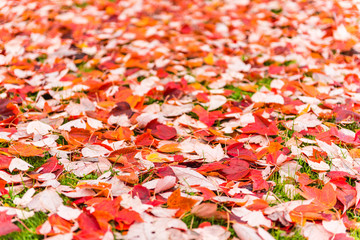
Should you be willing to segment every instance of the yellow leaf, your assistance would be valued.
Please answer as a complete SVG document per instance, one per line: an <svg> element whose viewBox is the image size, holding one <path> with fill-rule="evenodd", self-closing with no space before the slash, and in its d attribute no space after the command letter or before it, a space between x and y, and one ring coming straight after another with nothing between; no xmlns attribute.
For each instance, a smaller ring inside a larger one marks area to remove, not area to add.
<svg viewBox="0 0 360 240"><path fill-rule="evenodd" d="M306 108L305 108L300 112L299 116L304 114L308 112L310 108L310 104L308 104Z"/></svg>
<svg viewBox="0 0 360 240"><path fill-rule="evenodd" d="M147 155L146 158L148 161L155 162L165 162L164 159L160 158L158 154L159 153L154 153Z"/></svg>
<svg viewBox="0 0 360 240"><path fill-rule="evenodd" d="M213 53L209 53L204 59L204 62L209 65L213 65L214 63Z"/></svg>

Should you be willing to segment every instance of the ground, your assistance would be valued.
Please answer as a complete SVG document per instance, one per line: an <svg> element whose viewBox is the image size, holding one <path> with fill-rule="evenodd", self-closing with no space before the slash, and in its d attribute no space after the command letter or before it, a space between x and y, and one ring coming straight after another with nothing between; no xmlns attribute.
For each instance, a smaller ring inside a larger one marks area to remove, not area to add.
<svg viewBox="0 0 360 240"><path fill-rule="evenodd" d="M67 0L63 1L27 0L15 1L0 0L0 238L5 239L231 239L308 239L312 240L347 239L360 239L359 223L360 191L360 80L359 76L360 56L360 4L356 1L330 1L171 0Z"/></svg>

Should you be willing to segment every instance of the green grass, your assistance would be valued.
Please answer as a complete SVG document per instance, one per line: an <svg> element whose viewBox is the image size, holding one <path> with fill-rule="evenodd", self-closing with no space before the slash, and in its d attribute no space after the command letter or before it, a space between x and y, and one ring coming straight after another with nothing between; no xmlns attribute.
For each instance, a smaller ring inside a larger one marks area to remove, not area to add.
<svg viewBox="0 0 360 240"><path fill-rule="evenodd" d="M275 60L268 59L270 60L266 60L263 64L265 66L269 66L277 62L273 61Z"/></svg>
<svg viewBox="0 0 360 240"><path fill-rule="evenodd" d="M59 184L70 186L74 188L75 188L79 181L84 180L95 180L100 176L96 173L91 173L82 177L79 177L77 176L73 173L66 172L60 176L58 180L61 183Z"/></svg>
<svg viewBox="0 0 360 240"><path fill-rule="evenodd" d="M355 230L350 231L350 236L354 238L355 239L360 239L360 230L359 229L355 229Z"/></svg>
<svg viewBox="0 0 360 240"><path fill-rule="evenodd" d="M279 65L286 66L290 66L292 64L296 64L296 61L294 60L290 60L286 61L282 64Z"/></svg>
<svg viewBox="0 0 360 240"><path fill-rule="evenodd" d="M10 144L9 142L0 142L0 148L7 148L11 145Z"/></svg>
<svg viewBox="0 0 360 240"><path fill-rule="evenodd" d="M278 8L280 9L271 9L271 13L272 12L276 14L280 14L282 12L282 8Z"/></svg>
<svg viewBox="0 0 360 240"><path fill-rule="evenodd" d="M38 109L37 109L32 105L28 104L24 106L19 106L20 111L23 113L31 111L38 111Z"/></svg>
<svg viewBox="0 0 360 240"><path fill-rule="evenodd" d="M145 101L144 104L145 105L150 105L154 103L156 103L160 105L160 106L165 102L162 100L158 100L151 97L147 96Z"/></svg>
<svg viewBox="0 0 360 240"><path fill-rule="evenodd" d="M189 115L191 118L198 120L199 120L199 118L197 114L193 112L189 112L185 114Z"/></svg>
<svg viewBox="0 0 360 240"><path fill-rule="evenodd" d="M43 157L38 156L28 157L24 157L20 156L20 158L33 166L27 171L33 171L38 168L40 167L47 162L47 160L52 156L47 152L45 152Z"/></svg>
<svg viewBox="0 0 360 240"><path fill-rule="evenodd" d="M305 240L306 238L302 236L299 230L296 230L296 231L289 234L288 235L285 231L277 229L270 229L269 232L276 240L303 240L303 239Z"/></svg>
<svg viewBox="0 0 360 240"><path fill-rule="evenodd" d="M304 200L304 198L299 194L295 194L292 199L289 197L284 188L285 184L293 184L296 188L296 185L293 180L289 179L282 182L279 180L281 180L280 175L278 172L273 173L268 180L273 181L277 184L273 187L272 191L277 197L281 202L286 202L294 200Z"/></svg>
<svg viewBox="0 0 360 240"><path fill-rule="evenodd" d="M354 220L358 222L360 221L360 217L359 215L355 213L354 209L348 209L346 212L347 217L348 215L349 220ZM354 237L356 239L360 239L360 229L351 229L350 232L350 236Z"/></svg>
<svg viewBox="0 0 360 240"><path fill-rule="evenodd" d="M0 236L0 240L24 240L41 239L45 238L41 235L36 234L36 228L42 224L47 220L47 214L42 212L36 212L34 216L30 218L23 220L22 221L30 231L27 230L21 223L17 222L16 221L16 225L21 229L21 232L14 232L4 236Z"/></svg>
<svg viewBox="0 0 360 240"><path fill-rule="evenodd" d="M277 125L277 126L280 131L280 136L281 136L283 140L287 141L292 138L293 135L295 131L292 129L293 130L288 129L285 127L280 123L278 124Z"/></svg>
<svg viewBox="0 0 360 240"><path fill-rule="evenodd" d="M40 56L36 58L36 61L39 62L44 63L48 56L45 54L41 54Z"/></svg>
<svg viewBox="0 0 360 240"><path fill-rule="evenodd" d="M228 86L223 87L228 90L232 90L233 91L232 95L229 96L229 98L234 100L239 101L243 99L245 95L252 96L254 93L241 90L240 88L230 85L226 85Z"/></svg>
<svg viewBox="0 0 360 240"><path fill-rule="evenodd" d="M270 86L273 79L269 77L267 77L257 80L255 84L258 86L258 90L259 89L263 86L264 86L269 89L271 89L271 87Z"/></svg>
<svg viewBox="0 0 360 240"><path fill-rule="evenodd" d="M68 145L68 143L64 137L64 136L60 134L56 134L60 137L56 140L56 144L57 143L61 145ZM64 122L63 124L65 124Z"/></svg>
<svg viewBox="0 0 360 240"><path fill-rule="evenodd" d="M89 67L91 68L86 67L86 63L88 62L82 62L76 65L77 67L79 72L87 73L91 72L95 70L95 68ZM85 8L88 5L84 5L84 2L83 4ZM85 4L87 4L86 2Z"/></svg>
<svg viewBox="0 0 360 240"><path fill-rule="evenodd" d="M355 132L360 129L360 124L357 122L352 122L354 123L344 124L340 124L340 127L350 130L354 132Z"/></svg>
<svg viewBox="0 0 360 240"><path fill-rule="evenodd" d="M306 173L311 179L315 180L319 179L319 174L317 172L313 171L311 167L309 165L304 159L300 158L299 159L295 159L298 163L298 164L302 166L299 171L301 172L299 173Z"/></svg>
<svg viewBox="0 0 360 240"><path fill-rule="evenodd" d="M137 184L140 184L144 182L144 181L148 181L153 179L155 177L154 174L154 169L150 169L150 170L141 174L139 174L139 183Z"/></svg>
<svg viewBox="0 0 360 240"><path fill-rule="evenodd" d="M84 8L89 5L86 1L79 3L75 3L75 6L79 8Z"/></svg>

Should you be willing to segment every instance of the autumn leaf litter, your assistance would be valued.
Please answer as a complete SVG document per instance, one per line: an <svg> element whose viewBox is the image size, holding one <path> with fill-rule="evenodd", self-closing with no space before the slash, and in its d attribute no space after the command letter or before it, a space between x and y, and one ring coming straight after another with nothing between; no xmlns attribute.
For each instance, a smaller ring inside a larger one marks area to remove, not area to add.
<svg viewBox="0 0 360 240"><path fill-rule="evenodd" d="M307 239L356 239L360 237L359 227L360 185L360 131L359 24L359 4L354 1L157 1L139 0L37 1L24 0L19 2L0 1L0 237L16 239L33 238L66 239Z"/></svg>

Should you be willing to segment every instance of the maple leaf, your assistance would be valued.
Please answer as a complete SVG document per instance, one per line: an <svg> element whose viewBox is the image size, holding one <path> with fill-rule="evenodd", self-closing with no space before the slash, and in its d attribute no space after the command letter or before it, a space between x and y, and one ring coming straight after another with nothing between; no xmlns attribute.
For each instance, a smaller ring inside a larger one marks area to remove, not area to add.
<svg viewBox="0 0 360 240"><path fill-rule="evenodd" d="M205 109L198 105L191 110L197 115L198 115L200 121L204 123L209 127L211 127L215 122L215 120L217 120L221 118L223 114L219 111L215 111L209 112L205 110Z"/></svg>
<svg viewBox="0 0 360 240"><path fill-rule="evenodd" d="M40 148L34 146L30 144L26 144L21 142L14 142L9 148L9 153L20 156L26 157L39 156L43 156L43 154L44 150Z"/></svg>
<svg viewBox="0 0 360 240"><path fill-rule="evenodd" d="M314 199L314 203L319 205L320 206L326 208L324 209L329 209L333 207L336 203L336 192L330 183L326 183L322 189L320 189L313 187L302 186L301 189L302 190L301 195L302 195L307 199Z"/></svg>
<svg viewBox="0 0 360 240"><path fill-rule="evenodd" d="M170 195L167 201L169 208L176 208L180 209L184 211L190 211L191 209L197 202L196 200L190 198L182 197L180 194L180 189L177 189Z"/></svg>
<svg viewBox="0 0 360 240"><path fill-rule="evenodd" d="M125 209L120 210L122 211L117 212L115 219L118 222L124 222L125 224L130 225L134 223L135 222L143 222L143 220L138 212L136 212L131 210Z"/></svg>
<svg viewBox="0 0 360 240"><path fill-rule="evenodd" d="M159 123L155 118L154 120L150 121L145 128L145 129L149 129L151 130L151 134L156 137L164 140L168 140L173 138L176 137L177 133L175 128Z"/></svg>
<svg viewBox="0 0 360 240"><path fill-rule="evenodd" d="M250 161L256 161L257 159L254 153L249 150L244 148L244 144L242 143L235 143L227 147L227 154L233 157L237 157L241 159L244 159Z"/></svg>
<svg viewBox="0 0 360 240"><path fill-rule="evenodd" d="M0 236L3 236L16 231L21 231L21 230L18 226L13 223L12 223L11 219L14 217L5 213L7 212L0 212Z"/></svg>
<svg viewBox="0 0 360 240"><path fill-rule="evenodd" d="M16 124L18 121L17 116L20 111L17 106L11 100L7 99L0 99L0 126L6 126L11 123Z"/></svg>
<svg viewBox="0 0 360 240"><path fill-rule="evenodd" d="M254 114L255 122L253 123L251 123L241 129L242 132L245 133L255 133L263 135L277 135L279 130L278 129L275 122L271 121L271 122L266 119L258 114Z"/></svg>
<svg viewBox="0 0 360 240"><path fill-rule="evenodd" d="M12 158L8 156L2 155L0 155L0 169L7 169L9 166L12 160Z"/></svg>

